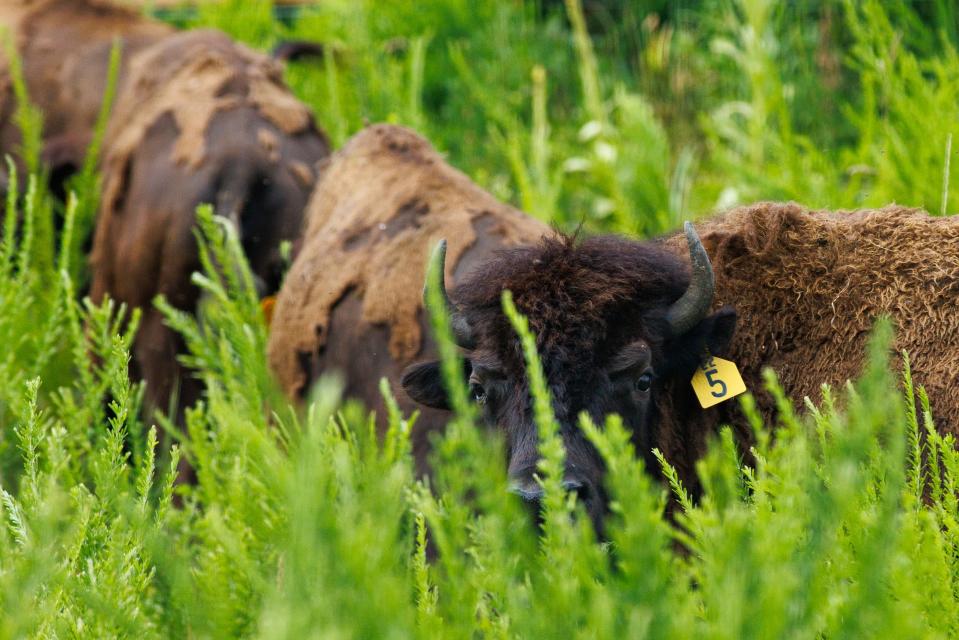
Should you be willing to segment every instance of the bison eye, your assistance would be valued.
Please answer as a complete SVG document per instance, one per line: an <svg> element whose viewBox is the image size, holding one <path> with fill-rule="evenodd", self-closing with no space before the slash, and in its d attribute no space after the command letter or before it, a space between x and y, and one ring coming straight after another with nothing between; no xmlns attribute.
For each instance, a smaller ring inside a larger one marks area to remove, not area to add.
<svg viewBox="0 0 959 640"><path fill-rule="evenodd" d="M635 384L636 389L641 392L646 392L651 388L652 378L652 374L648 372L644 373L636 379Z"/></svg>
<svg viewBox="0 0 959 640"><path fill-rule="evenodd" d="M480 383L474 381L469 383L469 391L474 400L480 405L485 405L487 401L488 397L486 390Z"/></svg>

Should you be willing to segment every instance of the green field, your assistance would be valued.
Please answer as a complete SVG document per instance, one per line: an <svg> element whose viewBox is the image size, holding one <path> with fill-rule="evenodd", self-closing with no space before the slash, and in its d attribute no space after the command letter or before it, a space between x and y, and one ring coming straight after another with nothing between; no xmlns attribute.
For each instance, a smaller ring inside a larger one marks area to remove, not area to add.
<svg viewBox="0 0 959 640"><path fill-rule="evenodd" d="M582 426L606 460L613 511L602 543L561 488L562 450L548 406L538 414L546 495L541 529L507 491L501 443L479 425L462 389L454 421L436 447L431 482L415 479L409 452L410 420L394 412L381 439L364 408L341 400L336 379L321 380L305 410L289 407L272 382L264 357L267 332L236 238L224 234L205 208L199 217L205 273L195 279L207 294L198 320L165 306L169 322L188 339L189 362L208 385L206 402L189 412L184 433L161 416L141 416L142 389L126 377L133 324L124 328L110 302L98 307L79 299L88 275L81 249L96 209L99 181L92 161L74 182L75 197L61 207L32 176L23 197L9 196L0 245L0 638L437 638L914 638L959 636L959 459L953 439L938 437L922 389L912 389L906 361L888 359L892 328L880 322L861 381L825 392L822 405L791 408L771 374L767 386L781 401L781 423L766 426L746 397L756 443L747 466L728 429L720 432L699 469L706 495L694 505L678 483L664 487L642 468L619 421ZM327 57L290 64L287 79L338 147L367 122L387 121L414 127L486 190L561 228L650 236L721 208L765 198L835 209L906 203L942 216L959 209L959 179L949 179L954 131L959 130L959 10L950 1L672 0L525 2L518 0L327 0L281 20L260 0L229 0L182 16L186 27L215 26L260 49L292 37L324 42ZM28 167L36 168L39 113L20 110ZM185 455L197 471L197 484L173 487L176 463ZM449 371L456 371L455 350L440 331ZM154 447L168 430L177 444Z"/></svg>

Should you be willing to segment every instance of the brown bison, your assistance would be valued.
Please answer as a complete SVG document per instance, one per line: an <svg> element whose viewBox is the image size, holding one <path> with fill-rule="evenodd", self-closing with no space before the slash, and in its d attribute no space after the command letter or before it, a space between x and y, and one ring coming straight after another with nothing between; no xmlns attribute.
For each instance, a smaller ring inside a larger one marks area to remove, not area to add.
<svg viewBox="0 0 959 640"><path fill-rule="evenodd" d="M384 414L377 382L385 375L397 390L403 369L417 359L435 353L420 300L429 248L441 238L449 238L447 275L458 278L490 258L500 248L535 241L549 231L545 225L501 203L443 161L424 139L404 128L378 124L360 132L332 157L310 200L302 248L287 276L276 302L269 345L269 361L289 396L301 399L322 372L338 370L345 376L347 394L361 399ZM425 433L447 421L446 411L426 409L420 417L414 445L419 461L425 449ZM415 402L398 392L400 406L408 412L415 408Z"/></svg>
<svg viewBox="0 0 959 640"><path fill-rule="evenodd" d="M469 391L489 423L498 425L505 434L508 453L508 472L515 492L535 503L543 493L534 476L539 456L538 441L521 349L516 334L501 308L501 292L511 290L516 307L527 317L535 336L566 453L565 486L579 496L594 523L600 523L607 505L602 484L603 462L578 427L578 416L584 412L600 423L610 413L619 414L632 433L635 446L653 464L651 449L657 446L671 452L697 440L709 428L714 412L699 408L689 381L706 354L725 355L737 317L730 307L708 313L714 295L709 259L690 224L686 237L693 266L692 275L683 260L656 243L641 243L614 236L592 237L580 242L565 236L546 237L540 242L499 252L459 282L449 302L454 338L467 355ZM411 365L401 380L408 395L427 406L445 408L447 402L437 361Z"/></svg>
<svg viewBox="0 0 959 640"><path fill-rule="evenodd" d="M99 0L0 0L0 25L12 39L21 61L29 98L42 111L44 122L42 156L51 172L52 183L58 184L79 167L91 139L106 87L110 52L116 39L122 51L119 81L121 85L126 77L127 62L138 52L174 32L171 27L148 19L132 10ZM17 107L6 55L0 55L3 61L0 71L0 150L14 155L21 142L21 133L13 117Z"/></svg>
<svg viewBox="0 0 959 640"><path fill-rule="evenodd" d="M860 374L868 335L878 316L889 315L897 325L896 350L908 350L917 383L926 386L940 432L959 435L959 396L955 395L959 354L959 217L933 218L921 210L895 206L880 209L845 212L811 211L796 204L758 203L697 223L701 239L712 261L716 284L713 307L727 305L735 308L739 324L729 350L750 389L757 393L761 388L761 369L771 367L778 375L787 393L797 403L807 396L818 400L821 383L839 384ZM772 401L765 393L756 396L767 415L773 415ZM681 251L678 237L665 242L675 254ZM723 418L738 424L734 411L732 402Z"/></svg>
<svg viewBox="0 0 959 640"><path fill-rule="evenodd" d="M898 207L847 213L811 212L793 204L762 204L738 209L701 224L702 242L688 222L685 237L666 238L664 242L637 242L615 237L597 237L578 242L564 238L547 238L537 244L503 251L458 283L450 303L452 327L469 360L468 383L487 419L505 429L510 453L509 470L520 494L535 501L542 493L531 477L537 459L536 436L518 341L500 307L500 294L508 288L534 331L567 451L567 487L578 492L595 522L603 515L602 462L577 429L576 416L584 411L598 421L611 412L623 416L641 453L658 446L676 466L688 487L697 490L693 464L704 453L706 440L721 423L737 426L741 442L749 439L736 402L702 410L690 386L692 375L707 353L734 360L767 416L774 415L773 399L761 390L761 370L769 366L778 373L793 401L817 393L822 383L838 385L860 373L868 333L877 317L889 314L900 326L896 347L911 352L916 381L926 386L942 432L959 433L959 404L953 391L959 343L955 327L959 311L959 219L930 218L925 212ZM435 362L411 366L402 381L410 396L428 406L445 407L446 399Z"/></svg>
<svg viewBox="0 0 959 640"><path fill-rule="evenodd" d="M193 31L171 35L136 54L129 62L128 76L111 116L102 163L104 186L91 259L93 300L107 296L143 310L142 323L133 347L131 372L147 381L147 402L154 407L164 408L180 383L179 407L187 406L198 397L198 382L189 379L175 360L182 347L180 338L166 326L151 301L161 293L177 308L192 311L196 306L199 292L190 282L191 273L200 267L194 236L195 207L209 202L236 227L262 295L278 290L284 265L280 243L298 238L306 204L321 161L329 155L329 144L308 111L283 84L277 62L237 44L219 32Z"/></svg>
<svg viewBox="0 0 959 640"><path fill-rule="evenodd" d="M589 239L581 243L551 233L544 225L500 203L443 162L424 140L402 128L378 125L358 134L331 160L311 200L303 247L287 276L276 302L268 358L286 392L300 398L322 371L340 370L345 376L348 393L382 410L377 384L380 377L402 382L401 406L409 410L415 401L426 405L414 445L419 461L425 449L424 433L448 420L448 407L436 362L410 365L435 353L420 300L428 251L441 237L450 240L445 275L456 279L454 326L467 357L469 385L490 423L502 426L507 439L510 474L517 492L535 502L539 492L532 475L539 452L517 338L501 311L500 294L507 287L536 332L568 451L568 488L578 491L596 521L606 507L601 487L602 463L576 427L577 414L586 409L598 419L613 411L626 416L643 451L648 451L661 440L654 428L664 407L654 400L667 388L680 402L675 422L691 430L706 424L704 411L694 407L688 381L706 348L721 355L732 333L735 314L727 309L707 317L705 311L712 299L708 260L693 236L698 276L692 283L685 263L662 247L613 237Z"/></svg>

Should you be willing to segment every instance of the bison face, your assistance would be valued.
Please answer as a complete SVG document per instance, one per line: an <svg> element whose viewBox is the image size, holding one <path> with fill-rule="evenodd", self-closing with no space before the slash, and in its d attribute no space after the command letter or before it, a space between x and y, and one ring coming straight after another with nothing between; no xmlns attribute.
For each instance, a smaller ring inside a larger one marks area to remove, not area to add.
<svg viewBox="0 0 959 640"><path fill-rule="evenodd" d="M579 428L579 415L585 413L600 425L609 414L618 414L632 431L635 448L652 465L651 449L658 444L660 428L679 419L675 413L692 410L689 381L705 353L724 354L735 327L735 312L724 308L708 316L714 286L708 259L691 226L686 226L694 269L691 280L681 262L655 244L630 242L619 238L593 238L577 245L573 240L545 240L542 246L509 250L480 268L456 290L458 305L448 299L454 336L466 355L465 380L486 421L502 430L506 438L508 471L514 493L535 504L543 494L533 476L538 460L538 439L519 341L500 308L500 293L508 288L537 336L537 345L566 452L565 487L578 496L599 531L606 508L602 460ZM406 393L421 405L449 409L436 361L410 366L401 380ZM442 244L433 258L439 263L446 259Z"/></svg>
<svg viewBox="0 0 959 640"><path fill-rule="evenodd" d="M330 153L323 135L311 127L295 134L286 134L252 108L238 108L216 114L209 126L206 162L197 180L204 190L199 200L213 203L218 214L231 220L236 225L260 295L274 294L279 288L288 258L281 249L284 243L294 241L300 237L305 208L315 179L315 162Z"/></svg>

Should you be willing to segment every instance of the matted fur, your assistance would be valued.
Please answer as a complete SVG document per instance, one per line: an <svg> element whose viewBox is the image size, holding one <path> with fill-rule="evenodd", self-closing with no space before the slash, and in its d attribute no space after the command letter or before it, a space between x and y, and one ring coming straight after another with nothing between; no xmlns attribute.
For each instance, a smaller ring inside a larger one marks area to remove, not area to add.
<svg viewBox="0 0 959 640"><path fill-rule="evenodd" d="M378 326L388 330L388 353L396 363L395 374L424 351L421 296L428 253L440 238L448 239L447 280L489 255L498 247L535 241L549 231L545 225L500 202L471 182L465 175L449 166L427 141L406 128L377 124L359 133L334 155L318 183L310 201L303 247L286 278L275 307L269 347L269 360L283 388L293 397L302 394L313 380L315 362L330 341L338 341L341 336L329 335L330 318L335 306L350 292L361 298L361 314L355 320L355 332L362 333ZM368 371L373 380L390 372ZM460 261L470 251L469 265ZM368 402L378 405L376 397L367 397Z"/></svg>
<svg viewBox="0 0 959 640"><path fill-rule="evenodd" d="M179 387L178 410L190 405L200 394L199 384L175 360L183 348L182 339L165 325L152 301L160 293L173 305L189 313L195 309L199 292L189 279L200 267L194 235L195 207L208 202L235 225L262 295L274 293L283 264L280 243L299 239L304 213L320 163L330 155L329 143L307 109L284 84L279 64L215 31L191 31L170 35L134 56L110 120L101 165L104 183L91 257L91 297L97 301L106 295L144 311L133 348L131 372L147 381L147 404L165 409Z"/></svg>
<svg viewBox="0 0 959 640"><path fill-rule="evenodd" d="M172 116L180 136L172 152L172 163L193 168L200 166L205 158L207 142L206 133L212 119L218 112L247 106L257 110L283 133L294 135L305 131L312 126L312 118L307 108L295 98L283 82L281 68L278 63L231 40L226 35L216 31L199 30L176 34L140 53L131 63L129 81L118 99L111 117L105 147L103 170L105 178L102 215L113 216L115 203L126 187L127 173L125 169L131 155L142 145L152 126L165 116ZM261 145L272 148L274 144L262 133L257 136Z"/></svg>
<svg viewBox="0 0 959 640"><path fill-rule="evenodd" d="M547 367L583 372L582 380L588 380L587 372L602 366L640 333L657 344L663 341L666 330L664 310L688 288L689 276L683 263L664 248L651 244L642 244L616 236L599 236L583 239L561 235L544 238L538 243L504 251L470 273L468 278L455 290L454 297L475 330L487 339L480 339L481 344L502 346L497 358L511 370L524 370L523 356L514 330L502 310L501 293L510 290L517 309L526 316L537 339L537 347Z"/></svg>
<svg viewBox="0 0 959 640"><path fill-rule="evenodd" d="M20 56L31 102L40 108L44 116L44 141L51 142L48 161L52 164L77 164L81 161L103 99L108 72L109 55L115 39L119 40L121 51L120 85L124 81L129 60L139 51L174 32L170 26L149 19L137 12L110 2L95 0L0 0L0 26L13 38ZM9 62L0 51L0 150L12 154L20 142L20 132L12 118L16 107L9 70Z"/></svg>
<svg viewBox="0 0 959 640"><path fill-rule="evenodd" d="M761 369L770 366L778 375L790 397L798 403L806 396L819 400L821 384L840 385L861 373L868 334L878 316L889 315L897 326L895 349L909 351L916 383L926 386L939 431L959 435L959 276L959 218L933 218L923 211L893 205L882 209L845 212L811 211L796 204L758 203L695 224L712 262L716 278L715 308L727 304L737 309L738 321L730 358L737 363L745 380L768 415L773 414L772 399L762 390ZM684 238L678 235L667 240L666 245L688 262Z"/></svg>

